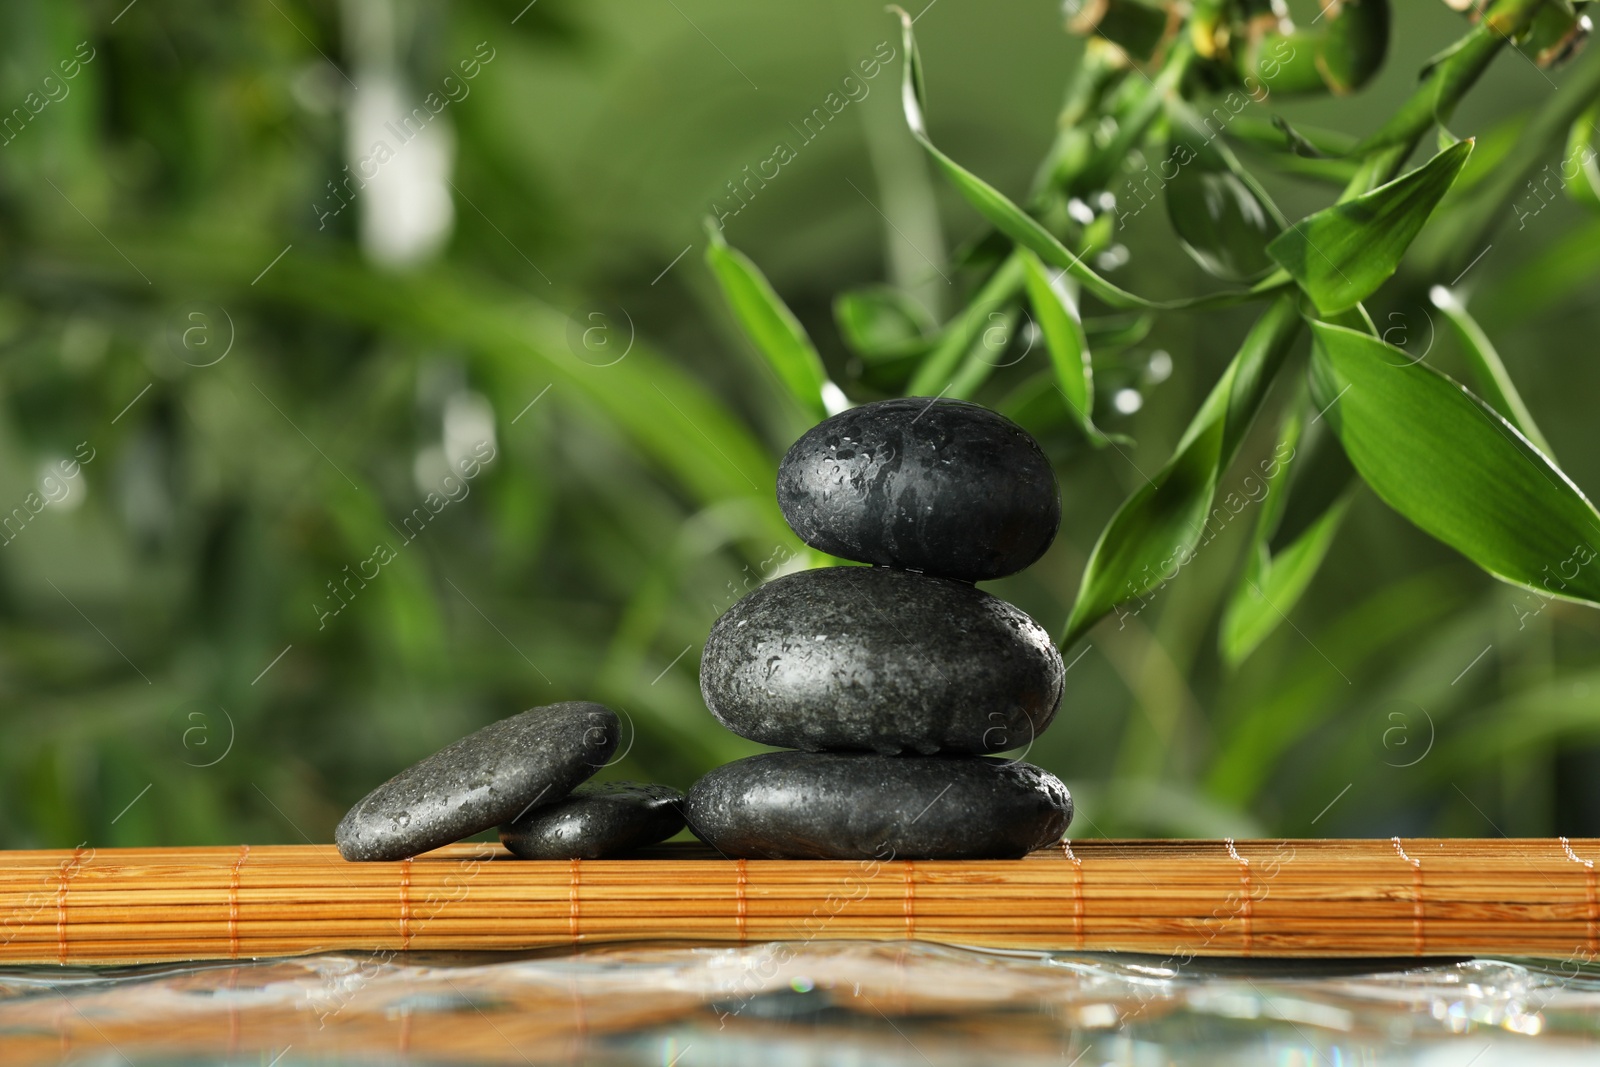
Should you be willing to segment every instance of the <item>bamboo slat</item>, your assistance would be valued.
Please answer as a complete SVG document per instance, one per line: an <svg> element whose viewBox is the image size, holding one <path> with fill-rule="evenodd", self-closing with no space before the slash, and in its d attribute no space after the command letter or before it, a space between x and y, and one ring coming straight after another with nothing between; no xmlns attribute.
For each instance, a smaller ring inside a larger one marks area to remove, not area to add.
<svg viewBox="0 0 1600 1067"><path fill-rule="evenodd" d="M1588 960L1600 958L1599 840L1392 839L1382 840L1081 841L1009 861L731 861L696 846L663 846L632 860L519 862L495 845L463 844L396 863L346 863L330 845L0 852L0 963L99 964L281 956L340 950L521 950L601 941L678 940L737 942L816 939L927 940L996 948L1135 951L1170 956L1441 956L1509 954Z"/></svg>

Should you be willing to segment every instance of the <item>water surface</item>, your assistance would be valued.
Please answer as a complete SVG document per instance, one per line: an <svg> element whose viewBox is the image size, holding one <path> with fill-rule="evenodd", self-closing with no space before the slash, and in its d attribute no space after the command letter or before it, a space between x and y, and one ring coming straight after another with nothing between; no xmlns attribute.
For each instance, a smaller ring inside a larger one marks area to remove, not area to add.
<svg viewBox="0 0 1600 1067"><path fill-rule="evenodd" d="M13 968L0 970L0 1064L275 1064L323 1063L702 1065L925 1065L1006 1064L1087 1067L1104 1064L1419 1065L1454 1067L1595 1062L1600 1018L1600 969L1511 960L1364 962L1177 961L1107 954L1010 953L922 944L817 941L735 946L649 943L525 954L338 953L284 960L117 968Z"/></svg>

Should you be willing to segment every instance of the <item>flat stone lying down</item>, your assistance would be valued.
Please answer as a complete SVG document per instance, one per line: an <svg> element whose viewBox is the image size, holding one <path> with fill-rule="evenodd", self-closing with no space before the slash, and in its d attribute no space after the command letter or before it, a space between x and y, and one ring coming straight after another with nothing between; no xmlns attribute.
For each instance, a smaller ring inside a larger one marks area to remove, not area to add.
<svg viewBox="0 0 1600 1067"><path fill-rule="evenodd" d="M396 860L420 854L511 821L531 807L560 799L606 764L616 749L620 730L617 716L605 706L587 702L566 702L533 709L486 726L394 776L363 798L341 820L334 835L341 854L346 860Z"/></svg>
<svg viewBox="0 0 1600 1067"><path fill-rule="evenodd" d="M726 764L707 774L689 791L685 811L693 833L729 857L836 859L1013 859L1060 839L1072 817L1072 798L1059 779L1038 767L988 757L896 756L789 751L763 754Z"/></svg>
<svg viewBox="0 0 1600 1067"><path fill-rule="evenodd" d="M683 793L668 786L631 782L615 782L580 786L564 799L532 809L522 818L499 828L501 843L521 859L597 859L628 852L666 840L685 826L682 810Z"/></svg>

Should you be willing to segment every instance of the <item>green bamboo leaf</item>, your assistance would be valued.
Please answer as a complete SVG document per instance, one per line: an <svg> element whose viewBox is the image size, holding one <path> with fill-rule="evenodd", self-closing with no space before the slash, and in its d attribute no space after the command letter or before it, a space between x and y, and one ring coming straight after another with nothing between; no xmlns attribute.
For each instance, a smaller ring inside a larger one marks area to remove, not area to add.
<svg viewBox="0 0 1600 1067"><path fill-rule="evenodd" d="M1422 274L1458 276L1492 239L1509 215L1515 218L1519 232L1544 210L1548 197L1554 199L1562 185L1572 192L1585 165L1585 152L1575 144L1560 161L1551 160L1570 138L1572 128L1600 95L1600 51L1587 49L1563 73L1561 84L1535 111L1522 113L1513 120L1514 137L1498 165L1486 171L1467 197L1461 195L1459 180L1451 195L1450 226L1437 227L1424 234L1413 252ZM1527 4L1523 8L1541 10L1547 5ZM1474 158L1482 152L1481 142L1473 151ZM1495 32L1516 36L1509 28ZM1462 177L1472 179L1471 168Z"/></svg>
<svg viewBox="0 0 1600 1067"><path fill-rule="evenodd" d="M1273 560L1268 542L1282 517L1290 483L1290 466L1300 445L1305 423L1302 400L1292 404L1282 422L1274 450L1264 474L1265 492L1256 516L1251 548L1247 553L1243 570L1224 610L1219 635L1219 645L1226 663L1235 668L1276 628L1271 608L1278 600L1268 598Z"/></svg>
<svg viewBox="0 0 1600 1067"><path fill-rule="evenodd" d="M1222 654L1230 667L1238 667L1286 619L1320 568L1339 530L1348 507L1347 498L1323 514L1303 535L1275 555L1252 554L1252 568L1230 602L1224 615L1220 640Z"/></svg>
<svg viewBox="0 0 1600 1067"><path fill-rule="evenodd" d="M1242 116L1236 118L1226 131L1232 136L1245 140L1268 138L1264 143L1287 149L1297 155L1307 158L1327 158L1345 156L1357 144L1357 138L1347 134L1299 124L1291 124L1279 114L1266 119L1248 119Z"/></svg>
<svg viewBox="0 0 1600 1067"><path fill-rule="evenodd" d="M1176 101L1169 106L1176 140L1174 150L1181 165L1185 152L1192 156L1187 165L1182 165L1165 188L1165 202L1169 220L1185 251L1209 274L1228 281L1249 281L1261 278L1272 270L1275 264L1265 248L1287 225L1266 192L1246 173L1226 146L1202 127L1192 109Z"/></svg>
<svg viewBox="0 0 1600 1067"><path fill-rule="evenodd" d="M1355 476L1336 441L1316 425L1321 419L1314 417L1308 429L1303 408L1310 402L1302 397L1286 415L1272 456L1260 466L1267 483L1245 566L1225 608L1219 635L1219 647L1230 668L1239 666L1288 616L1317 573L1339 529L1353 493Z"/></svg>
<svg viewBox="0 0 1600 1067"><path fill-rule="evenodd" d="M1505 368L1493 344L1456 294L1443 286L1434 286L1429 293L1431 302L1444 313L1460 340L1479 396L1515 427L1536 447L1553 461L1556 455L1540 431Z"/></svg>
<svg viewBox="0 0 1600 1067"><path fill-rule="evenodd" d="M1074 643L1098 620L1119 605L1150 592L1173 578L1190 561L1216 487L1215 459L1219 448L1220 423L1213 419L1204 424L1207 431L1187 448L1176 453L1155 479L1137 491L1114 515L1092 552L1061 642L1064 648Z"/></svg>
<svg viewBox="0 0 1600 1067"><path fill-rule="evenodd" d="M822 420L828 413L823 397L828 381L823 365L805 330L756 265L747 256L727 244L716 225L708 224L707 262L717 280L730 307L743 328L791 394L815 419Z"/></svg>
<svg viewBox="0 0 1600 1067"><path fill-rule="evenodd" d="M1223 307L1251 300L1282 287L1289 277L1279 270L1251 288L1174 301L1152 301L1122 289L1100 276L1040 224L988 183L965 169L935 146L925 130L920 89L920 64L909 14L894 6L902 21L906 57L902 82L902 104L909 130L952 185L986 220L1008 238L1031 251L1050 265L1067 271L1089 291L1109 305L1121 309L1173 310Z"/></svg>
<svg viewBox="0 0 1600 1067"><path fill-rule="evenodd" d="M1033 254L1024 252L1022 258L1026 291L1051 359L1056 383L1072 417L1087 439L1097 447L1103 447L1108 440L1093 423L1092 415L1094 396L1093 372L1088 343L1075 298L1069 290L1061 273L1052 276L1042 262Z"/></svg>
<svg viewBox="0 0 1600 1067"><path fill-rule="evenodd" d="M1018 384L993 405L997 411L1024 428L1044 445L1069 425L1067 409L1059 394L1059 389L1053 370L1040 370Z"/></svg>
<svg viewBox="0 0 1600 1067"><path fill-rule="evenodd" d="M968 305L948 323L933 350L923 359L906 390L906 395L946 395L963 368L971 364L974 352L986 344L986 334L994 324L992 316L1004 316L1012 306L1022 286L1022 265L1018 254L1013 253L1003 261Z"/></svg>
<svg viewBox="0 0 1600 1067"><path fill-rule="evenodd" d="M1232 281L1254 280L1270 272L1275 264L1264 248L1282 230L1240 176L1227 168L1210 169L1197 166L1182 169L1166 189L1166 205L1170 221L1185 251L1203 270L1217 278Z"/></svg>
<svg viewBox="0 0 1600 1067"><path fill-rule="evenodd" d="M1352 308L1374 292L1393 274L1403 255L1453 181L1469 155L1472 143L1469 139L1450 146L1421 167L1363 195L1341 202L1301 220L1269 244L1268 253L1292 275L1322 313L1329 314Z"/></svg>
<svg viewBox="0 0 1600 1067"><path fill-rule="evenodd" d="M1566 148L1562 158L1566 161L1577 161L1581 168L1581 180L1565 181L1562 186L1571 199L1591 210L1600 210L1600 160L1594 148L1596 124L1600 122L1600 103L1596 103L1578 117L1570 126Z"/></svg>
<svg viewBox="0 0 1600 1067"><path fill-rule="evenodd" d="M1600 513L1561 470L1494 410L1451 379L1373 337L1326 323L1316 323L1312 378L1314 400L1323 407L1353 466L1385 502L1421 529L1465 555L1491 575L1544 596L1600 604L1600 566L1589 566L1600 543Z"/></svg>
<svg viewBox="0 0 1600 1067"><path fill-rule="evenodd" d="M1113 608L1169 582L1192 558L1208 519L1220 472L1230 463L1271 382L1298 332L1299 318L1293 299L1279 298L1261 316L1180 440L1173 456L1157 475L1125 502L1105 528L1091 554L1061 644L1070 645Z"/></svg>
<svg viewBox="0 0 1600 1067"><path fill-rule="evenodd" d="M1309 128L1300 124L1292 126L1280 117L1257 120L1241 113L1227 126L1226 135L1231 143L1248 151L1253 157L1279 171L1345 187L1359 169L1359 161L1346 156L1357 140L1347 135Z"/></svg>
<svg viewBox="0 0 1600 1067"><path fill-rule="evenodd" d="M1140 313L1132 315L1106 316L1095 318L1085 318L1082 322L1090 351L1105 356L1108 351L1121 349L1137 344L1147 336L1154 324L1154 316L1148 313Z"/></svg>
<svg viewBox="0 0 1600 1067"><path fill-rule="evenodd" d="M898 291L884 285L842 292L834 301L834 317L844 341L865 363L878 363L924 352L933 344L930 336L935 327L924 308Z"/></svg>
<svg viewBox="0 0 1600 1067"><path fill-rule="evenodd" d="M1316 731L1349 707L1352 683L1364 687L1396 659L1414 659L1409 643L1420 634L1438 630L1469 604L1469 593L1451 569L1438 568L1378 586L1369 596L1331 621L1308 631L1306 641L1288 644L1282 657L1261 665L1271 680L1243 705L1232 705L1215 725L1215 757L1205 773L1206 792L1229 803L1250 804L1266 786L1290 749L1318 735ZM1329 669L1329 661L1344 665L1338 670Z"/></svg>
<svg viewBox="0 0 1600 1067"><path fill-rule="evenodd" d="M1014 304L988 313L968 348L963 362L945 390L944 395L954 399L970 399L997 368L1010 365L1024 357L1026 352L1014 357L1008 357L1007 353L1011 349L1018 317L1018 309Z"/></svg>

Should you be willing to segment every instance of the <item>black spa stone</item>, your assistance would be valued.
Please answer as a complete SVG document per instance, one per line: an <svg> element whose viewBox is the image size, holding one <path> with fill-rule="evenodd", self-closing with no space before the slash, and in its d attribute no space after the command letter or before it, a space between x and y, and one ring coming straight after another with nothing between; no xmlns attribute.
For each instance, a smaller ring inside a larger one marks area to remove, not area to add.
<svg viewBox="0 0 1600 1067"><path fill-rule="evenodd" d="M905 398L875 402L842 412L816 425L793 444L779 465L777 497L787 522L807 544L843 559L912 569L969 581L989 580L1018 572L1039 558L1051 544L1061 520L1057 482L1044 452L1027 432L1004 417L979 405L948 399Z"/></svg>
<svg viewBox="0 0 1600 1067"><path fill-rule="evenodd" d="M701 665L701 692L711 712L734 733L766 745L813 750L866 750L881 753L996 752L1028 745L1053 720L1063 691L1063 661L1048 633L1021 610L966 583L885 568L837 567L796 573L770 581L738 602L716 622L705 645Z"/></svg>
<svg viewBox="0 0 1600 1067"><path fill-rule="evenodd" d="M619 724L616 714L602 705L586 702L566 702L533 709L486 726L408 768L373 790L346 814L335 831L340 854L347 860L395 860L413 856L511 821L533 805L549 803L565 796L604 765L618 746Z"/></svg>
<svg viewBox="0 0 1600 1067"><path fill-rule="evenodd" d="M628 852L666 840L686 825L682 812L683 793L667 786L632 782L613 782L596 785L585 784L554 804L538 806L519 819L499 828L500 841L515 855L524 859L597 859Z"/></svg>
<svg viewBox="0 0 1600 1067"><path fill-rule="evenodd" d="M869 860L1014 858L1061 839L1074 811L1070 794L1058 778L1035 766L987 757L894 757L864 754L777 752L746 758L714 769L691 788L685 806L692 832L729 857Z"/></svg>

